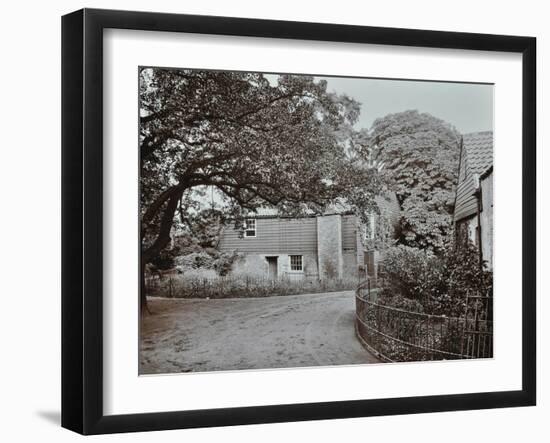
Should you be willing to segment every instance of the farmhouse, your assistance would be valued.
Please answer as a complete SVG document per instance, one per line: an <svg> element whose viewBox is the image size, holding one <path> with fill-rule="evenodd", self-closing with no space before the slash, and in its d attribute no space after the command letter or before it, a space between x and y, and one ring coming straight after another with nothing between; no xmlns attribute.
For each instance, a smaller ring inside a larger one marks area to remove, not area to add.
<svg viewBox="0 0 550 443"><path fill-rule="evenodd" d="M492 270L493 244L493 131L464 134L461 150L458 180L455 202L454 222L457 239L459 244L468 241L475 245L478 249L480 257L487 263L488 267Z"/></svg>
<svg viewBox="0 0 550 443"><path fill-rule="evenodd" d="M258 276L267 276L271 278L310 279L358 278L364 265L364 237L362 228L358 217L352 213L345 211L291 218L279 216L275 210L262 209L245 220L244 226L239 229L229 224L223 229L218 248L223 252L237 251L243 255L243 259L234 265L233 272L241 272Z"/></svg>
<svg viewBox="0 0 550 443"><path fill-rule="evenodd" d="M360 218L343 205L338 205L323 215L308 215L294 218L280 216L275 209L263 208L245 220L244 225L240 228L230 225L225 226L220 236L219 249L223 252L235 251L243 255L243 259L234 265L233 272L273 278L305 279L362 278L367 271L370 277L377 277L379 262L383 259L384 249L392 244L399 218L399 206L395 194L391 194L376 197L378 212L370 214L366 224L362 223Z"/></svg>

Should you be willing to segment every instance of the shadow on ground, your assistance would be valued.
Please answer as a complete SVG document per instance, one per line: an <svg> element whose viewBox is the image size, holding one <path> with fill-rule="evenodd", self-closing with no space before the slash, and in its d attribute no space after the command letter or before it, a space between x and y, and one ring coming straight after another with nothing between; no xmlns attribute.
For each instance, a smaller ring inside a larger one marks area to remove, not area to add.
<svg viewBox="0 0 550 443"><path fill-rule="evenodd" d="M50 410L52 411L36 411L36 415L46 421L57 426L61 425L61 415L60 411L56 411Z"/></svg>

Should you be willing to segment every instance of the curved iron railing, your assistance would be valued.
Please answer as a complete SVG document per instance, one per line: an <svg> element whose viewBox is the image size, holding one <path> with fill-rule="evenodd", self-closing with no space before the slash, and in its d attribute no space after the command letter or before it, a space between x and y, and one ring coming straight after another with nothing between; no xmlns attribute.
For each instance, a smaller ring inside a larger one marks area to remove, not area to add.
<svg viewBox="0 0 550 443"><path fill-rule="evenodd" d="M492 358L493 348L492 322L478 314L477 307L474 316L466 310L464 318L433 315L409 311L377 303L377 289L370 289L370 281L365 281L356 289L356 334L364 346L384 361L392 362L484 358Z"/></svg>

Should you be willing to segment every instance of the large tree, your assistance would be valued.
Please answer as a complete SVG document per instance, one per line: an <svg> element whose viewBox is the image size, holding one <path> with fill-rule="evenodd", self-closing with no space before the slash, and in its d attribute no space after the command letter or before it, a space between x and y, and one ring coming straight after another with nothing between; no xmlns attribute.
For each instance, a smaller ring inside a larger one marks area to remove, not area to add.
<svg viewBox="0 0 550 443"><path fill-rule="evenodd" d="M338 197L345 197L349 204L360 209L372 204L377 182L376 174L357 162L350 161L349 144L346 139L360 111L360 105L349 97L328 93L325 82L306 76L280 75L277 81L269 81L263 74L147 68L140 71L140 150L141 166L140 187L142 307L145 303L144 268L169 244L171 231L178 208L185 207L185 201L195 188L213 187L225 200L225 208L236 218L263 205L275 206L285 213L298 213L306 208L321 211Z"/></svg>
<svg viewBox="0 0 550 443"><path fill-rule="evenodd" d="M389 115L375 120L370 130L362 134L369 149L368 154L383 166L383 173L391 189L395 191L402 209L401 243L411 246L430 249L436 252L443 250L445 240L450 232L452 218L460 148L460 136L451 125L427 113L419 113L416 109Z"/></svg>

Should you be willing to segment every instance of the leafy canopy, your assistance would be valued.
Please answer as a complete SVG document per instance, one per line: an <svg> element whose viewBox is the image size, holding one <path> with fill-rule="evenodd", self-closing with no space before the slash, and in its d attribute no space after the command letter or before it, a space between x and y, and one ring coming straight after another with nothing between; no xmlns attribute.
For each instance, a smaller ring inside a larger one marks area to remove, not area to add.
<svg viewBox="0 0 550 443"><path fill-rule="evenodd" d="M347 139L360 112L360 104L349 97L328 92L326 83L308 76L280 75L276 83L258 73L226 72L145 68L140 73L141 228L143 261L148 262L167 245L177 209L191 205L188 200L192 190L207 186L215 189L224 201L224 214L238 217L265 205L274 206L289 214L300 213L307 209L319 212L344 195L348 203L361 211L372 203L378 184L376 172L351 160Z"/></svg>
<svg viewBox="0 0 550 443"><path fill-rule="evenodd" d="M406 245L438 251L442 251L444 242L450 231L451 225L458 168L460 137L456 130L447 123L426 113L411 110L386 116L375 120L369 132L362 134L363 139L370 148L368 155L384 166L382 170L389 188L396 192L402 211L401 242Z"/></svg>

